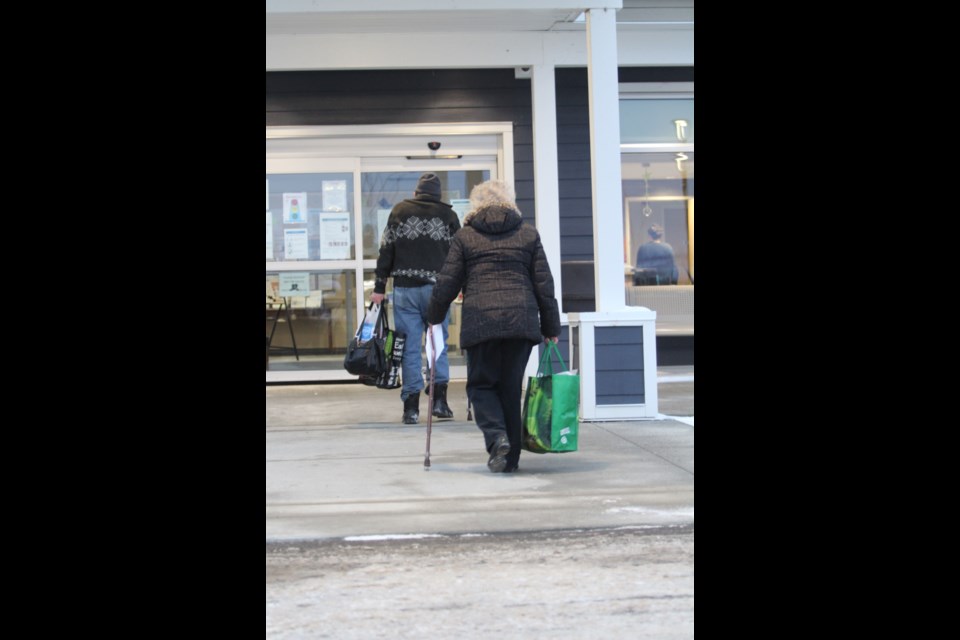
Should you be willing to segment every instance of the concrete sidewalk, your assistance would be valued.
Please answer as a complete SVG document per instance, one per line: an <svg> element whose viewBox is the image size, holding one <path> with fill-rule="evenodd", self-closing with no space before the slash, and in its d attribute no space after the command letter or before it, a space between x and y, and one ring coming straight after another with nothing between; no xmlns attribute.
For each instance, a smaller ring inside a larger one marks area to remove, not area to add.
<svg viewBox="0 0 960 640"><path fill-rule="evenodd" d="M661 420L581 423L580 451L563 454L522 453L517 474L492 474L487 469L482 435L474 422L466 420L465 381L452 381L447 396L456 419L434 420L431 441L431 469L424 471L427 396L421 397L421 425L402 425L399 390L386 391L355 384L327 384L266 387L266 542L387 537L578 529L690 527L694 519L693 367L667 367L658 371Z"/></svg>

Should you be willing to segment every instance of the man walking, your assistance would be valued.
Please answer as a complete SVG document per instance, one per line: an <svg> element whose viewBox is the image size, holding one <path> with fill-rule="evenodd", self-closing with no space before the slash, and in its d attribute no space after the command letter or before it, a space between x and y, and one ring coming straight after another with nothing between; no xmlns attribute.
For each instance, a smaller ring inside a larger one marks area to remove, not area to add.
<svg viewBox="0 0 960 640"><path fill-rule="evenodd" d="M401 399L404 403L403 424L417 424L419 417L419 399L425 383L421 374L421 344L427 323L426 312L436 279L448 253L453 235L460 229L459 219L450 204L441 201L441 181L435 173L425 173L420 176L413 198L403 200L393 207L381 239L372 303L381 303L385 296L387 279L392 276L394 287L393 301L395 330L408 336L402 360L402 378ZM432 415L439 418L453 418L453 413L446 401L450 370L445 347L436 359L434 396L431 400ZM449 312L442 323L444 345L448 337Z"/></svg>

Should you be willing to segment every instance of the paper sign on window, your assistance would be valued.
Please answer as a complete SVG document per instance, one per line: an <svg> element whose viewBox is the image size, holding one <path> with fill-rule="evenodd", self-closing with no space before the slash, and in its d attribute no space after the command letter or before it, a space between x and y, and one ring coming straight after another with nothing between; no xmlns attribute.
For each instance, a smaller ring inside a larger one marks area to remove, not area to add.
<svg viewBox="0 0 960 640"><path fill-rule="evenodd" d="M469 210L469 199L451 199L450 203L452 207L457 214L461 226L463 226L463 221L466 214Z"/></svg>
<svg viewBox="0 0 960 640"><path fill-rule="evenodd" d="M391 210L392 209L378 209L377 212L378 219L377 226L377 234L376 241L378 247L380 244L383 236L383 232L387 224Z"/></svg>
<svg viewBox="0 0 960 640"><path fill-rule="evenodd" d="M320 224L320 260L350 259L350 216L349 212L339 213L320 212L319 216Z"/></svg>
<svg viewBox="0 0 960 640"><path fill-rule="evenodd" d="M298 192L294 193L283 193L283 219L285 223L306 223L307 201L307 196L306 192Z"/></svg>
<svg viewBox="0 0 960 640"><path fill-rule="evenodd" d="M284 229L284 260L308 259L308 237L306 228L295 228L293 229Z"/></svg>
<svg viewBox="0 0 960 640"><path fill-rule="evenodd" d="M284 297L297 296L306 296L310 295L309 279L309 273L305 272L281 272L279 275L279 289L280 295Z"/></svg>
<svg viewBox="0 0 960 640"><path fill-rule="evenodd" d="M266 212L266 260L274 260L273 243L273 227L272 212L268 210Z"/></svg>
<svg viewBox="0 0 960 640"><path fill-rule="evenodd" d="M322 185L323 211L345 212L347 208L347 197L346 180L323 180Z"/></svg>

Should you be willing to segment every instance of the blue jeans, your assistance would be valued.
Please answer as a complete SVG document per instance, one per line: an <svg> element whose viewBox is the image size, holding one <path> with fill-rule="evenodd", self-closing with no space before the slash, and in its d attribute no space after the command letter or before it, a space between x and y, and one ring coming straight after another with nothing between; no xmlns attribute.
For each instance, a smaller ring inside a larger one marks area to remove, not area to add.
<svg viewBox="0 0 960 640"><path fill-rule="evenodd" d="M394 323L396 331L407 334L402 361L402 379L401 400L406 400L408 396L422 391L424 387L421 350L426 327L426 312L433 289L433 284L410 288L394 287L393 298ZM447 384L449 380L449 367L446 347L436 360L435 384ZM449 309L442 324L444 346L448 338Z"/></svg>

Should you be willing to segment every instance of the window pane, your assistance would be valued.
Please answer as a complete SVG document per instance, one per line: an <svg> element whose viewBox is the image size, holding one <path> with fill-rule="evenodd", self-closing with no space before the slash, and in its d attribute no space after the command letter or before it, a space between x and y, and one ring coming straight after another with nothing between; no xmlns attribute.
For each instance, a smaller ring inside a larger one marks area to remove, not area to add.
<svg viewBox="0 0 960 640"><path fill-rule="evenodd" d="M354 259L355 255L352 213L354 188L352 173L315 173L311 174L267 174L268 190L267 237L273 241L267 244L267 261L328 260Z"/></svg>
<svg viewBox="0 0 960 640"><path fill-rule="evenodd" d="M422 171L366 172L361 175L361 189L363 236L363 259L376 259L379 254L380 239L388 217L393 206L405 199L414 197L414 191ZM452 204L462 220L467 208L470 190L476 185L491 178L488 170L455 171L435 171L441 182L441 197L442 201Z"/></svg>
<svg viewBox="0 0 960 640"><path fill-rule="evenodd" d="M694 152L681 153L623 153L621 162L625 208L624 215L625 244L629 264L632 268L632 284L645 285L693 284ZM672 249L672 261L668 256Z"/></svg>
<svg viewBox="0 0 960 640"><path fill-rule="evenodd" d="M619 103L620 110L621 143L633 143L694 142L694 99L621 99ZM680 121L680 127L676 121Z"/></svg>
<svg viewBox="0 0 960 640"><path fill-rule="evenodd" d="M269 340L269 369L274 370L333 369L341 368L347 344L357 328L355 280L353 269L332 271L266 272L266 335Z"/></svg>
<svg viewBox="0 0 960 640"><path fill-rule="evenodd" d="M625 244L628 263L625 268L625 299L627 306L647 307L657 313L657 334L693 335L694 325L694 152L681 153L631 153L622 155Z"/></svg>

